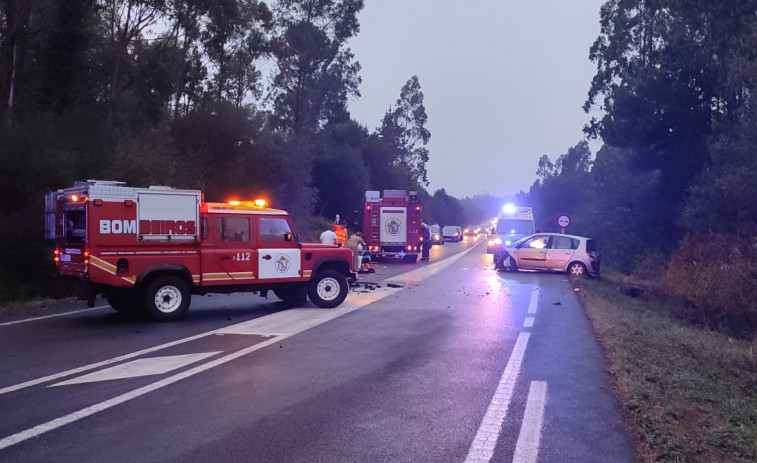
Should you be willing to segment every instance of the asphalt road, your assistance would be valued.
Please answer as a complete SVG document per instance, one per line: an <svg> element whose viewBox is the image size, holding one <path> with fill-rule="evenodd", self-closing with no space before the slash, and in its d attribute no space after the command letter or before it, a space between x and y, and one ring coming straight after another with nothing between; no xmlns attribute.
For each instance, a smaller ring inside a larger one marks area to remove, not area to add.
<svg viewBox="0 0 757 463"><path fill-rule="evenodd" d="M602 352L565 274L496 273L479 240L433 247L430 263L375 263L376 273L363 276L340 308L320 310L309 302L301 307L289 307L271 295L268 299L246 294L195 297L186 319L171 323L134 322L123 318L106 306L90 310L74 303L48 309L28 318L0 316L0 461L112 462L193 461L285 462L460 462L464 461L633 462L635 455L622 423L619 406L611 394Z"/></svg>

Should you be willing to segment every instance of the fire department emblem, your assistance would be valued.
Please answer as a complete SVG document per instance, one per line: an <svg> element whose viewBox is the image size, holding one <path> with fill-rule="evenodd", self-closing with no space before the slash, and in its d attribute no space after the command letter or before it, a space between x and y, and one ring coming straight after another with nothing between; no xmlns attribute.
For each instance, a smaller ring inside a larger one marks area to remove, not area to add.
<svg viewBox="0 0 757 463"><path fill-rule="evenodd" d="M395 219L391 219L385 222L385 228L386 232L390 235L398 235L401 229L401 222Z"/></svg>
<svg viewBox="0 0 757 463"><path fill-rule="evenodd" d="M290 258L285 255L280 255L280 256L276 258L275 265L277 271L281 273L285 273L288 269L290 264Z"/></svg>

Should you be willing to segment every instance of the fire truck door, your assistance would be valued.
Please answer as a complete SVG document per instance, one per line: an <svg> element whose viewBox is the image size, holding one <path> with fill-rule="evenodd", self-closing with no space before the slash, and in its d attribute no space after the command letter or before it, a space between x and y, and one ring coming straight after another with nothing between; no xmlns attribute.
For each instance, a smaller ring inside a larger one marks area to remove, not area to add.
<svg viewBox="0 0 757 463"><path fill-rule="evenodd" d="M301 252L298 244L294 239L292 229L286 218L282 217L257 217L259 236L259 251L258 262L260 278L267 279L301 278Z"/></svg>
<svg viewBox="0 0 757 463"><path fill-rule="evenodd" d="M206 267L203 271L203 281L218 284L240 284L253 283L257 277L257 253L254 249L254 237L251 231L250 218L237 216L216 216L214 225L211 225L211 233L214 233L214 240L215 268Z"/></svg>

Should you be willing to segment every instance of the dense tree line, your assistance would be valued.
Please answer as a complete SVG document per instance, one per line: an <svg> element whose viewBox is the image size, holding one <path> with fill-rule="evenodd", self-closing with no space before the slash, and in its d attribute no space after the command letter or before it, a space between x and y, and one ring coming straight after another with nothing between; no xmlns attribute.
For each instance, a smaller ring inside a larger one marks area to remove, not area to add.
<svg viewBox="0 0 757 463"><path fill-rule="evenodd" d="M601 7L601 34L590 49L590 57L597 67L584 108L588 112L598 108L603 116L592 119L584 131L589 137L601 138L604 144L592 161L587 142L580 142L553 161L543 155L537 168L538 179L528 194L546 228L557 229L554 220L558 213L568 213L575 219L570 231L599 238L605 264L622 271L659 280L666 292L683 296L701 311L714 310L720 320L726 313L732 328L757 332L757 248L757 96L755 92L757 74L757 0L609 0Z"/></svg>
<svg viewBox="0 0 757 463"><path fill-rule="evenodd" d="M375 117L380 126L373 131L350 119L348 100L359 97L360 65L347 44L360 31L357 16L364 6L364 0L131 0L0 0L0 271L0 296L17 297L26 283L46 284L50 273L49 249L42 245L42 194L83 179L116 179L138 187L155 184L202 189L209 201L263 195L304 223L313 214L329 217L361 209L365 190L391 188L423 190L426 185L427 144L430 137L419 78L411 76L395 102L387 102L386 115Z"/></svg>

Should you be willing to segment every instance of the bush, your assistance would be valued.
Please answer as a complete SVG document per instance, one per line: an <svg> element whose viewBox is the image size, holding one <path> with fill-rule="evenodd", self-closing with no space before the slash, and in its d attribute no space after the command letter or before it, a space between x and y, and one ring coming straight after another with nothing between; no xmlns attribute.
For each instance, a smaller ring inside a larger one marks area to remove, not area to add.
<svg viewBox="0 0 757 463"><path fill-rule="evenodd" d="M663 280L663 286L668 293L682 298L689 303L684 315L714 329L723 329L736 336L748 338L757 333L757 265L755 259L757 252L752 244L726 235L710 234L686 237L672 256Z"/></svg>

